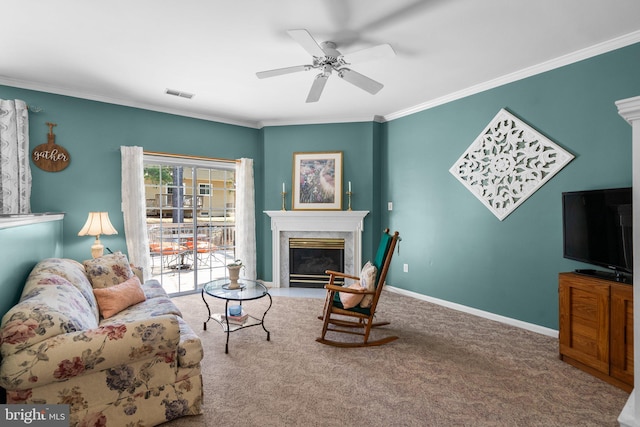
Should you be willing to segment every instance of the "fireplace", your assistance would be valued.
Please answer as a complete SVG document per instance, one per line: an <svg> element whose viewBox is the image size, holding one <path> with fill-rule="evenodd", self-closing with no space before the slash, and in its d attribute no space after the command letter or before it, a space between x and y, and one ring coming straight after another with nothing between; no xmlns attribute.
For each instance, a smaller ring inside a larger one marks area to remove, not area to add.
<svg viewBox="0 0 640 427"><path fill-rule="evenodd" d="M359 273L362 262L361 246L364 218L369 211L281 211L264 211L271 219L272 241L272 287L290 287L290 239L342 239L344 243L342 265L342 271L348 274L354 275Z"/></svg>
<svg viewBox="0 0 640 427"><path fill-rule="evenodd" d="M289 238L289 287L322 288L328 281L328 276L324 271L329 270L344 272L344 256L345 240L340 238ZM345 282L336 280L336 284L341 285Z"/></svg>

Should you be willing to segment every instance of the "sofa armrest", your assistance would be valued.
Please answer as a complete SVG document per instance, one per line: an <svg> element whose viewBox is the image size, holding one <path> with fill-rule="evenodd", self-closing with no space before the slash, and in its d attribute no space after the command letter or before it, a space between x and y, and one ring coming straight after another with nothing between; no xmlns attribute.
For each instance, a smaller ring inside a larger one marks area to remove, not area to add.
<svg viewBox="0 0 640 427"><path fill-rule="evenodd" d="M136 361L176 352L180 338L180 330L177 318L173 315L165 315L128 323L115 323L88 330L68 333L55 336L4 358L0 366L0 386L10 390L38 387L46 384L111 368ZM177 356L173 362L177 366Z"/></svg>

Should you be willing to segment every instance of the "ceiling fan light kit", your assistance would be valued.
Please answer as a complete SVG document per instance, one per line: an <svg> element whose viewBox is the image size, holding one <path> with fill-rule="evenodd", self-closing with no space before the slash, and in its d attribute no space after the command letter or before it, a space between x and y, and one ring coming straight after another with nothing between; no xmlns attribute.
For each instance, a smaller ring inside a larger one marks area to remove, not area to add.
<svg viewBox="0 0 640 427"><path fill-rule="evenodd" d="M300 65L258 72L256 74L260 79L314 69L321 71L316 76L306 99L307 103L318 102L328 79L334 71L340 78L373 95L377 94L384 86L384 85L347 67L354 62L360 62L394 56L395 52L389 44L383 44L360 50L346 56L337 50L337 45L329 40L318 44L308 31L303 29L287 30L289 35L303 47L313 58L313 63L309 65Z"/></svg>

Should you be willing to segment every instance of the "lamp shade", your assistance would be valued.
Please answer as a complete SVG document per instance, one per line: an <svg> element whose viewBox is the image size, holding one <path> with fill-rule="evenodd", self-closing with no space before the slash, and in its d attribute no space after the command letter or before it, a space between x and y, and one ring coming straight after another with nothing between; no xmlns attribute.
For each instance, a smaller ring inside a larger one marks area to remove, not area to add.
<svg viewBox="0 0 640 427"><path fill-rule="evenodd" d="M108 212L90 212L86 222L78 234L80 236L84 236L88 235L92 236L107 235L118 234L116 229L114 228L109 219Z"/></svg>

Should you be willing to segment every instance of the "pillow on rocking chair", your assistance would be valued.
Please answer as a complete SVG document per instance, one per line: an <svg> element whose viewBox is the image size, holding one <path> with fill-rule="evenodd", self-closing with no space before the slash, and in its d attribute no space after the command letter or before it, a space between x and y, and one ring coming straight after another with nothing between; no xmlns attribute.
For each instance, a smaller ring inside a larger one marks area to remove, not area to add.
<svg viewBox="0 0 640 427"><path fill-rule="evenodd" d="M363 267L361 271L360 278L360 286L370 291L374 291L375 289L377 273L377 268L369 260ZM360 307L367 308L371 306L373 299L373 295L366 295L360 303Z"/></svg>
<svg viewBox="0 0 640 427"><path fill-rule="evenodd" d="M344 292L339 292L340 301L345 309L353 308L359 304L362 300L364 296L363 294L348 293ZM355 282L346 288L357 289L363 289L359 282Z"/></svg>

